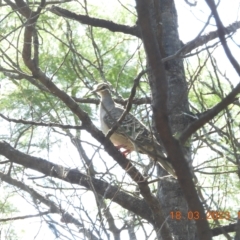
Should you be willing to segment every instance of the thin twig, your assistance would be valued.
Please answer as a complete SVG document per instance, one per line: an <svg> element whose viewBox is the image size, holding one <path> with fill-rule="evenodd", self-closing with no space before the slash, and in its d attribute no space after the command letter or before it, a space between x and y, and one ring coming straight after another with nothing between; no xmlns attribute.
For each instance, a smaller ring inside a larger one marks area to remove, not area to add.
<svg viewBox="0 0 240 240"><path fill-rule="evenodd" d="M1 117L6 120L10 122L20 123L24 124L28 124L36 126L40 126L53 127L58 127L64 129L79 129L81 130L86 129L82 126L79 126L67 125L52 123L51 122L47 123L41 122L29 121L21 119L16 119L7 117L0 113L0 117Z"/></svg>

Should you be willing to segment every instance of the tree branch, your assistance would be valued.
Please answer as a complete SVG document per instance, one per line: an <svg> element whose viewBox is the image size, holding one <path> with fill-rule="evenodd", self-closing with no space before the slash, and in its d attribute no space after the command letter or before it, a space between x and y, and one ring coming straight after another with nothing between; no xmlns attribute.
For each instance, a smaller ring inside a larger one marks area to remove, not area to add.
<svg viewBox="0 0 240 240"><path fill-rule="evenodd" d="M181 58L185 57L186 54L197 48L207 44L209 42L217 38L218 38L218 31L213 31L203 35L199 36L196 38L187 43L180 49L174 54L170 56L164 58L163 57L162 62L170 61L169 60L180 57ZM231 24L227 27L224 28L224 34L227 35L228 35L236 31L240 28L240 21L238 21L236 22Z"/></svg>
<svg viewBox="0 0 240 240"><path fill-rule="evenodd" d="M107 20L92 18L88 16L82 15L78 15L72 12L62 8L54 6L52 6L49 10L53 13L60 16L75 20L83 24L87 24L92 26L105 28L111 30L109 31L117 32L121 32L135 36L141 38L141 36L137 27L138 26L129 27L129 26L117 24ZM187 43L172 56L168 56L168 57L162 59L163 63L173 58L180 57L182 57L196 48L208 43L208 42L217 38L218 36L218 31L212 31L205 35L200 36L193 40ZM228 27L224 28L224 33L225 35L230 34L234 32L238 29L240 28L240 21L230 24Z"/></svg>
<svg viewBox="0 0 240 240"><path fill-rule="evenodd" d="M84 15L79 14L75 14L75 13L70 11L56 6L53 6L48 10L55 14L66 18L75 20L83 24L92 25L90 26L105 28L113 32L120 32L138 37L140 36L139 30L138 30L137 26L132 26L132 27L120 24L117 24L111 21L106 20L102 19L95 18Z"/></svg>
<svg viewBox="0 0 240 240"><path fill-rule="evenodd" d="M13 122L17 123L28 124L35 126L39 126L54 127L58 127L64 129L81 129L79 130L85 129L81 126L76 126L60 124L53 123L49 122L51 123L38 122L32 121L28 121L21 119L15 119L7 117L0 113L0 117L1 117L9 122Z"/></svg>
<svg viewBox="0 0 240 240"><path fill-rule="evenodd" d="M130 195L122 191L117 187L111 185L104 181L95 178L91 178L83 173L76 169L69 169L64 167L60 165L54 164L46 160L29 155L21 152L17 150L12 147L7 143L3 141L0 141L0 154L4 156L12 162L19 164L23 166L37 171L51 177L57 178L69 183L78 185L83 186L92 191L91 183L93 185L95 190L99 194L107 199L110 199L124 208L131 211L152 223L154 222L151 214L149 214L150 209L144 200L141 200Z"/></svg>
<svg viewBox="0 0 240 240"><path fill-rule="evenodd" d="M0 223L1 222L13 221L18 220L30 218L37 217L49 214L51 213L50 211L46 211L44 212L40 212L39 214L29 215L19 216L15 217L5 218L0 219ZM0 174L0 179L1 177L1 172Z"/></svg>
<svg viewBox="0 0 240 240"><path fill-rule="evenodd" d="M230 104L234 102L237 99L235 98L240 92L240 82L224 99L212 108L209 110L205 112L200 115L199 119L190 124L182 133L179 139L179 140L183 145L191 135L199 129L205 124L212 119ZM218 15L214 1L210 0L206 0L207 3L212 11L212 13L215 19L218 28L217 33L224 49L227 56L229 60L235 69L239 76L240 76L240 66L236 60L233 56L228 46L225 38L226 30L223 25ZM236 22L235 25L233 24L228 27L229 31L234 29L237 27L239 28L240 26L240 22Z"/></svg>
<svg viewBox="0 0 240 240"><path fill-rule="evenodd" d="M236 230L237 225L235 222L234 224L230 224L226 226L216 227L218 228L214 228L210 231L212 231L212 235L215 236L217 236L223 234L223 231L230 233L228 232L235 232Z"/></svg>
<svg viewBox="0 0 240 240"><path fill-rule="evenodd" d="M194 1L194 3L189 2L188 0L184 0L188 5L192 7L197 5L197 1Z"/></svg>
<svg viewBox="0 0 240 240"><path fill-rule="evenodd" d="M222 110L226 108L229 104L233 103L236 99L236 97L240 92L240 82L224 99L212 108L201 114L198 119L191 123L182 133L178 140L183 145L192 134L194 133L209 121L219 114Z"/></svg>
<svg viewBox="0 0 240 240"><path fill-rule="evenodd" d="M82 98L72 97L76 102L83 103L94 104L98 105L100 102L100 100L95 98ZM132 104L138 105L147 104L151 104L151 98L149 97L145 97L143 98L136 98L132 100ZM128 99L123 100L121 99L115 98L114 101L119 104L125 106L126 106L126 105L128 101Z"/></svg>

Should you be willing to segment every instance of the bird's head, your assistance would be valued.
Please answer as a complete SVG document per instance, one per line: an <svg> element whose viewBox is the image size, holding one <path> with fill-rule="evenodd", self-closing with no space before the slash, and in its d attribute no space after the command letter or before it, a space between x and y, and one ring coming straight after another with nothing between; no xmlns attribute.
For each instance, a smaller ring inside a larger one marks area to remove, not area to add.
<svg viewBox="0 0 240 240"><path fill-rule="evenodd" d="M96 93L100 95L106 94L106 93L110 92L110 88L108 84L106 83L100 83L96 85L95 85L92 91L90 92L92 93Z"/></svg>

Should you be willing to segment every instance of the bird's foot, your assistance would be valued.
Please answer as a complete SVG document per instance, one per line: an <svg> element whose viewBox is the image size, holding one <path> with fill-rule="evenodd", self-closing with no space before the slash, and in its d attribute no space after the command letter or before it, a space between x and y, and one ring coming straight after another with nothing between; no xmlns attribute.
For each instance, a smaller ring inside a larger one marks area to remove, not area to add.
<svg viewBox="0 0 240 240"><path fill-rule="evenodd" d="M126 148L126 146L124 145L115 145L115 147L119 150L122 148Z"/></svg>
<svg viewBox="0 0 240 240"><path fill-rule="evenodd" d="M121 153L126 157L131 151L132 150L127 149L122 152Z"/></svg>
<svg viewBox="0 0 240 240"><path fill-rule="evenodd" d="M125 157L132 151L128 149L127 149L125 145L118 145L116 146L115 146ZM121 148L126 149L124 151L120 151L120 149L123 149Z"/></svg>

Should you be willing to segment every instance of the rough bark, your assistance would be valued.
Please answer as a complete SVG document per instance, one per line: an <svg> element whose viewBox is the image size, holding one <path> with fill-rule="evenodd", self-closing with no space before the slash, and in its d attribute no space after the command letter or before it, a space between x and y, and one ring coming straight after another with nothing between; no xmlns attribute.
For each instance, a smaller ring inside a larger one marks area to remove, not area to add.
<svg viewBox="0 0 240 240"><path fill-rule="evenodd" d="M168 81L168 116L172 132L172 133L176 138L182 130L188 125L188 120L183 113L190 111L188 105L187 86L186 79L185 79L183 63L181 59L174 59L165 63L165 67L166 77ZM156 21L156 25L155 25L158 43L163 58L174 54L177 50L181 48L181 43L179 39L177 27L178 27L176 10L175 8L174 1L170 0L156 0L154 3L154 8L157 9L157 13L155 17ZM158 197L163 205L164 212L166 217L170 216L170 212L174 212L178 211L181 212L182 216L186 216L189 209L181 188L177 182L169 181L160 181L158 187ZM194 222L189 220L185 217L180 220L174 220L169 218L168 223L176 239L195 239L196 229ZM160 168L159 175L164 175L165 173ZM189 149L185 148L185 156Z"/></svg>
<svg viewBox="0 0 240 240"><path fill-rule="evenodd" d="M180 59L175 59L167 62L165 65L166 73L168 80L168 102L169 118L172 132L176 137L188 124L188 120L183 113L189 111L187 96L187 85L184 73L183 61ZM174 3L172 0L159 0L158 10L161 12L162 18L162 39L157 39L162 42L163 50L166 56L172 55L180 48L181 44L178 33L178 28L177 15ZM165 213L167 217L171 211L180 211L184 217L186 216L189 209L181 189L177 182L159 182L158 189L158 196L160 200L164 205ZM195 239L196 229L194 222L185 218L180 221L171 219L168 222L173 232L177 239ZM185 151L190 151L186 147Z"/></svg>

